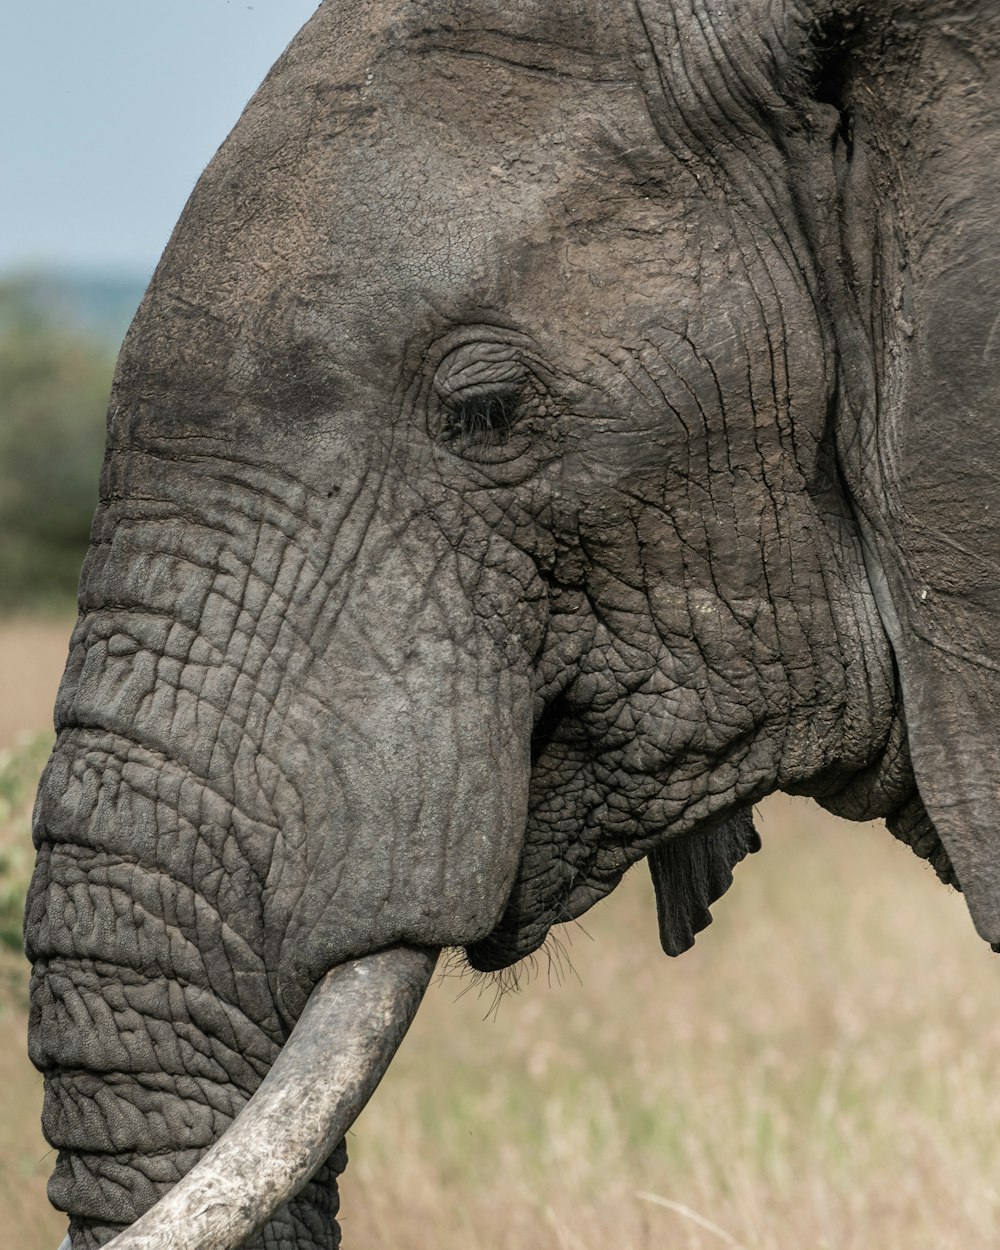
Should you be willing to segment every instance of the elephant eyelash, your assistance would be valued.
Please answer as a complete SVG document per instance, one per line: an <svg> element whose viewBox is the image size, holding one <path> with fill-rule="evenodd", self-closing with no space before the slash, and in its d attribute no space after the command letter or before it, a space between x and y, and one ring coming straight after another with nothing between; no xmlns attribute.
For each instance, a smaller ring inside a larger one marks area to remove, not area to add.
<svg viewBox="0 0 1000 1250"><path fill-rule="evenodd" d="M473 393L453 397L446 403L439 434L440 440L446 444L458 442L474 448L487 448L500 446L507 442L519 416L522 405L522 398L518 390L478 390Z"/></svg>

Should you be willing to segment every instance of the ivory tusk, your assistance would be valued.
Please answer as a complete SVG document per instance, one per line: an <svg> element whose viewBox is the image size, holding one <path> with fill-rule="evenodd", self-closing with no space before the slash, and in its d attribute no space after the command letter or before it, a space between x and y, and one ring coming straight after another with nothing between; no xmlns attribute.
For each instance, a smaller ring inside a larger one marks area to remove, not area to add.
<svg viewBox="0 0 1000 1250"><path fill-rule="evenodd" d="M105 1250L235 1250L285 1202L302 1188L340 1142L376 1088L411 1023L432 974L439 952L425 948L399 946L336 967L318 984L269 1074L226 1132L183 1179L146 1214L107 1244ZM69 1250L69 1239L59 1250Z"/></svg>

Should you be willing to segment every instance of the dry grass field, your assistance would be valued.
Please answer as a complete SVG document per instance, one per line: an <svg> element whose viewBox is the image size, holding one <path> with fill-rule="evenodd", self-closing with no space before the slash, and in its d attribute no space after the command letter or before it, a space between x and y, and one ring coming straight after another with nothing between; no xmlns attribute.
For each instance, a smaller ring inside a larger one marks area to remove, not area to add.
<svg viewBox="0 0 1000 1250"><path fill-rule="evenodd" d="M0 905L9 918L18 904L5 894L23 882L31 864L29 826L32 779L43 759L47 733L52 722L52 704L66 654L70 627L69 621L0 621L0 862L4 870L0 888ZM65 1232L65 1222L47 1206L45 1187L54 1159L38 1128L42 1084L26 1059L25 1048L27 977L23 960L0 947L0 1088L3 1092L3 1113L0 1117L0 1226L3 1243L26 1250L55 1250Z"/></svg>
<svg viewBox="0 0 1000 1250"><path fill-rule="evenodd" d="M611 899L560 935L562 952L542 957L518 990L497 1000L493 985L449 975L437 982L388 1077L351 1136L352 1163L342 1185L347 1250L784 1250L987 1250L1000 1244L1000 963L975 936L962 903L880 828L846 826L804 802L776 799L758 812L766 850L738 868L736 885L693 952L674 962L659 953L651 892L639 867ZM35 1127L40 1088L23 1055L23 981L7 961L0 1029L0 1077L6 1110L0 1122L0 1220L5 1242L24 1250L55 1250L63 1227L44 1207L44 1178L53 1162ZM0 746L10 746L17 731L43 727L67 631L21 624L0 630L0 665L6 699ZM4 847L24 837L24 801L5 817Z"/></svg>

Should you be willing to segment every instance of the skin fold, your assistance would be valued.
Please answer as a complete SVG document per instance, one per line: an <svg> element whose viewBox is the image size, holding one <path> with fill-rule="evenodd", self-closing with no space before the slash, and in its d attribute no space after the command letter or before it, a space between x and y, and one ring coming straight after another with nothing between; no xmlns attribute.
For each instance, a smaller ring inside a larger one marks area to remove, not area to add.
<svg viewBox="0 0 1000 1250"><path fill-rule="evenodd" d="M996 725L1000 424L993 225L1000 196L999 21L984 0L730 0L494 0L326 0L266 79L185 208L123 348L112 396L102 491L57 718L58 742L40 791L25 941L33 963L31 1057L46 1076L45 1133L59 1152L50 1197L69 1217L74 1250L94 1250L146 1211L216 1140L265 1077L320 978L343 962L400 944L464 947L474 969L501 970L542 946L552 926L581 914L651 853L666 948L684 950L755 838L746 812L775 789L807 794L855 820L879 817L966 894L979 932L999 942ZM246 1246L327 1250L338 1245L336 1181L343 1149Z"/></svg>

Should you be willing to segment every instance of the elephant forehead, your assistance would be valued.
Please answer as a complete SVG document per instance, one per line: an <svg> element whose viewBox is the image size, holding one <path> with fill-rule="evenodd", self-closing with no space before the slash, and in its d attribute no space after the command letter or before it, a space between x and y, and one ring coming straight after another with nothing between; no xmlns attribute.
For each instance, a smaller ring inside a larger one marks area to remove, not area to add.
<svg viewBox="0 0 1000 1250"><path fill-rule="evenodd" d="M633 77L634 72L629 60L623 6L582 3L578 0L533 0L523 3L499 5L487 2L469 3L464 0L430 0L422 5L407 5L403 30L412 44L437 53L455 52L503 62L537 73L549 72L560 77L609 81Z"/></svg>
<svg viewBox="0 0 1000 1250"><path fill-rule="evenodd" d="M482 309L501 309L527 326L575 319L584 337L622 338L620 323L657 315L666 288L676 305L705 302L707 214L721 227L725 213L711 207L697 164L664 137L664 126L680 129L683 100L670 102L658 77L659 104L651 111L648 60L655 22L625 5L605 6L601 23L588 4L462 5L424 2L324 4L276 67L200 183L169 246L123 360L122 381L128 381L133 359L145 393L178 396L178 377L189 393L261 401L269 411L361 411L379 378L380 394L406 386L400 326L420 339L429 327L480 320ZM655 4L661 69L683 63L681 44L699 62L713 63L708 32L726 23L713 11L704 24L686 11L671 25ZM713 238L727 260L733 246Z"/></svg>
<svg viewBox="0 0 1000 1250"><path fill-rule="evenodd" d="M575 78L599 81L634 78L623 6L561 0L551 3L469 3L464 0L391 0L339 3L327 0L281 58L257 98L263 101L274 81L280 79L283 90L293 78L299 85L346 90L372 86L386 58L398 55L421 57L427 71L455 56L468 56L566 80Z"/></svg>
<svg viewBox="0 0 1000 1250"><path fill-rule="evenodd" d="M275 68L198 185L159 268L127 356L142 361L146 391L157 385L148 368L152 360L169 392L179 376L210 370L203 389L217 393L251 390L257 365L301 347L338 342L338 370L349 374L351 337L357 341L365 375L382 344L392 366L398 361L400 319L427 314L428 306L456 293L472 304L502 305L503 266L516 262L517 252L553 240L553 198L567 201L594 151L596 122L608 109L606 95L622 85L584 79L571 85L564 71L519 65L517 55L539 63L542 45L489 31L474 35L415 18L409 6L324 5ZM322 349L310 363L300 357L285 377L301 378L307 363L324 365Z"/></svg>
<svg viewBox="0 0 1000 1250"><path fill-rule="evenodd" d="M596 0L495 0L325 0L313 21L327 33L376 31L400 39L457 33L467 36L504 35L584 53L606 53L612 34L629 4L615 0L610 4Z"/></svg>

